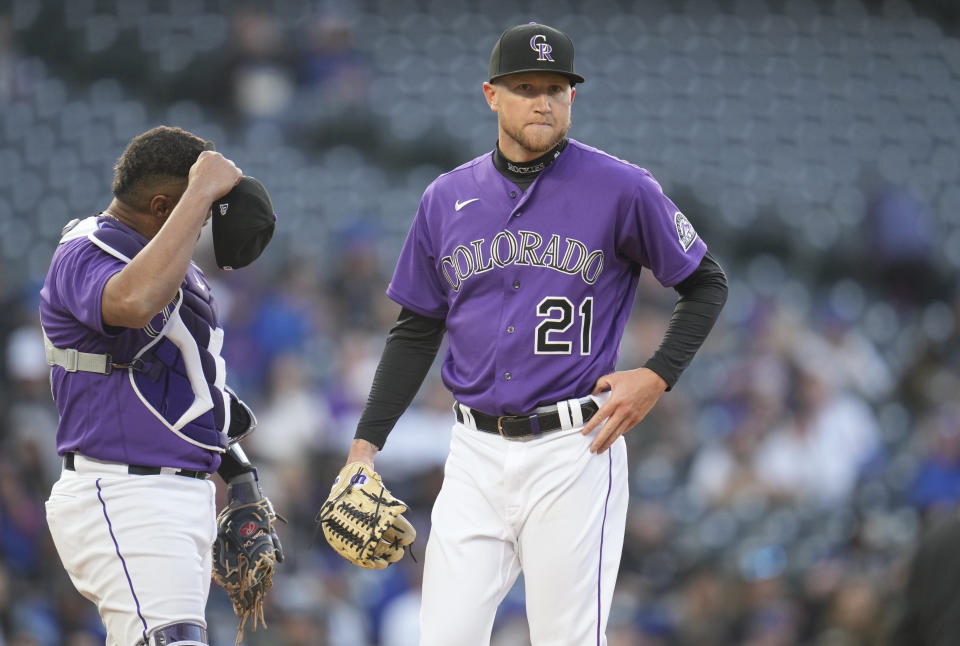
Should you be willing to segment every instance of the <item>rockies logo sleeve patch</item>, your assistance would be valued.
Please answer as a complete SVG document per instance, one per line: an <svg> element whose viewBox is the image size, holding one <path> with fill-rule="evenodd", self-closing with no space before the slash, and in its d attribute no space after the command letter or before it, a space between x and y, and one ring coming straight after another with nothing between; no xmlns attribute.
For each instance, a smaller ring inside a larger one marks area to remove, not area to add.
<svg viewBox="0 0 960 646"><path fill-rule="evenodd" d="M691 223L680 211L675 212L675 225L679 240L685 252L688 251L692 244L697 238L697 234Z"/></svg>

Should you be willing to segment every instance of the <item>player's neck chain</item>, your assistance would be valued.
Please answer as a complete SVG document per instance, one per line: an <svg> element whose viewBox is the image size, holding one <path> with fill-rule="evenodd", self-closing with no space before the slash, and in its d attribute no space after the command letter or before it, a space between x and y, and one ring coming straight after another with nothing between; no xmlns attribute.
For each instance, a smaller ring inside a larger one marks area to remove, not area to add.
<svg viewBox="0 0 960 646"><path fill-rule="evenodd" d="M565 137L552 149L538 158L528 162L515 162L508 159L503 155L498 144L494 153L494 164L498 170L509 178L524 179L532 179L557 158L566 146L568 141Z"/></svg>

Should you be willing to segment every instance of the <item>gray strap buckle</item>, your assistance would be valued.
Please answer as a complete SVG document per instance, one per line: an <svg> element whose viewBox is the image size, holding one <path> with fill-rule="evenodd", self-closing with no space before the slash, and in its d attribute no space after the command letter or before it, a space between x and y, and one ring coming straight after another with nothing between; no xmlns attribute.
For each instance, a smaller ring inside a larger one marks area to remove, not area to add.
<svg viewBox="0 0 960 646"><path fill-rule="evenodd" d="M79 351L73 348L66 349L63 355L65 359L63 367L68 372L77 372L79 364Z"/></svg>

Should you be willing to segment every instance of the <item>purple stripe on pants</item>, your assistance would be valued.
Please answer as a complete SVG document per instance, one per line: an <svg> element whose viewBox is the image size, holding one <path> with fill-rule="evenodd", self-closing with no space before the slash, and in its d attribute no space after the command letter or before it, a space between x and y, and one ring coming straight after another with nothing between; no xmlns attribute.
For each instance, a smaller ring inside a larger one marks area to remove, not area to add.
<svg viewBox="0 0 960 646"><path fill-rule="evenodd" d="M597 587L597 596L598 600L597 611L597 621L596 642L597 646L601 645L601 634L600 634L602 615L602 592L601 588L602 580L603 541L605 534L605 525L609 500L612 490L612 449L607 449L608 461L608 490L605 498L603 520L601 526L601 535L599 559Z"/></svg>
<svg viewBox="0 0 960 646"><path fill-rule="evenodd" d="M101 481L99 477L96 481L98 493L98 497L101 503L103 514L106 520L111 538L114 544L116 552L120 560L134 601L137 609L137 614L141 621L143 626L143 637L145 644L147 640L147 625L145 620L141 613L139 601L133 587L132 581L124 558L120 551L118 543L113 531L111 522L107 512L105 502L102 496Z"/></svg>

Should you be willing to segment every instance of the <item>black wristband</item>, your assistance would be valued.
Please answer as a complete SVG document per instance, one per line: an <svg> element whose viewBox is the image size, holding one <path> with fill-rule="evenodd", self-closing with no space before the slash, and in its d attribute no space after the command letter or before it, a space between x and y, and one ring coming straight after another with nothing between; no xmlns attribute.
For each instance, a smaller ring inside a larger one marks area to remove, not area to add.
<svg viewBox="0 0 960 646"><path fill-rule="evenodd" d="M246 504L259 501L263 498L255 468L253 471L244 473L230 480L227 487L227 500L236 505Z"/></svg>

